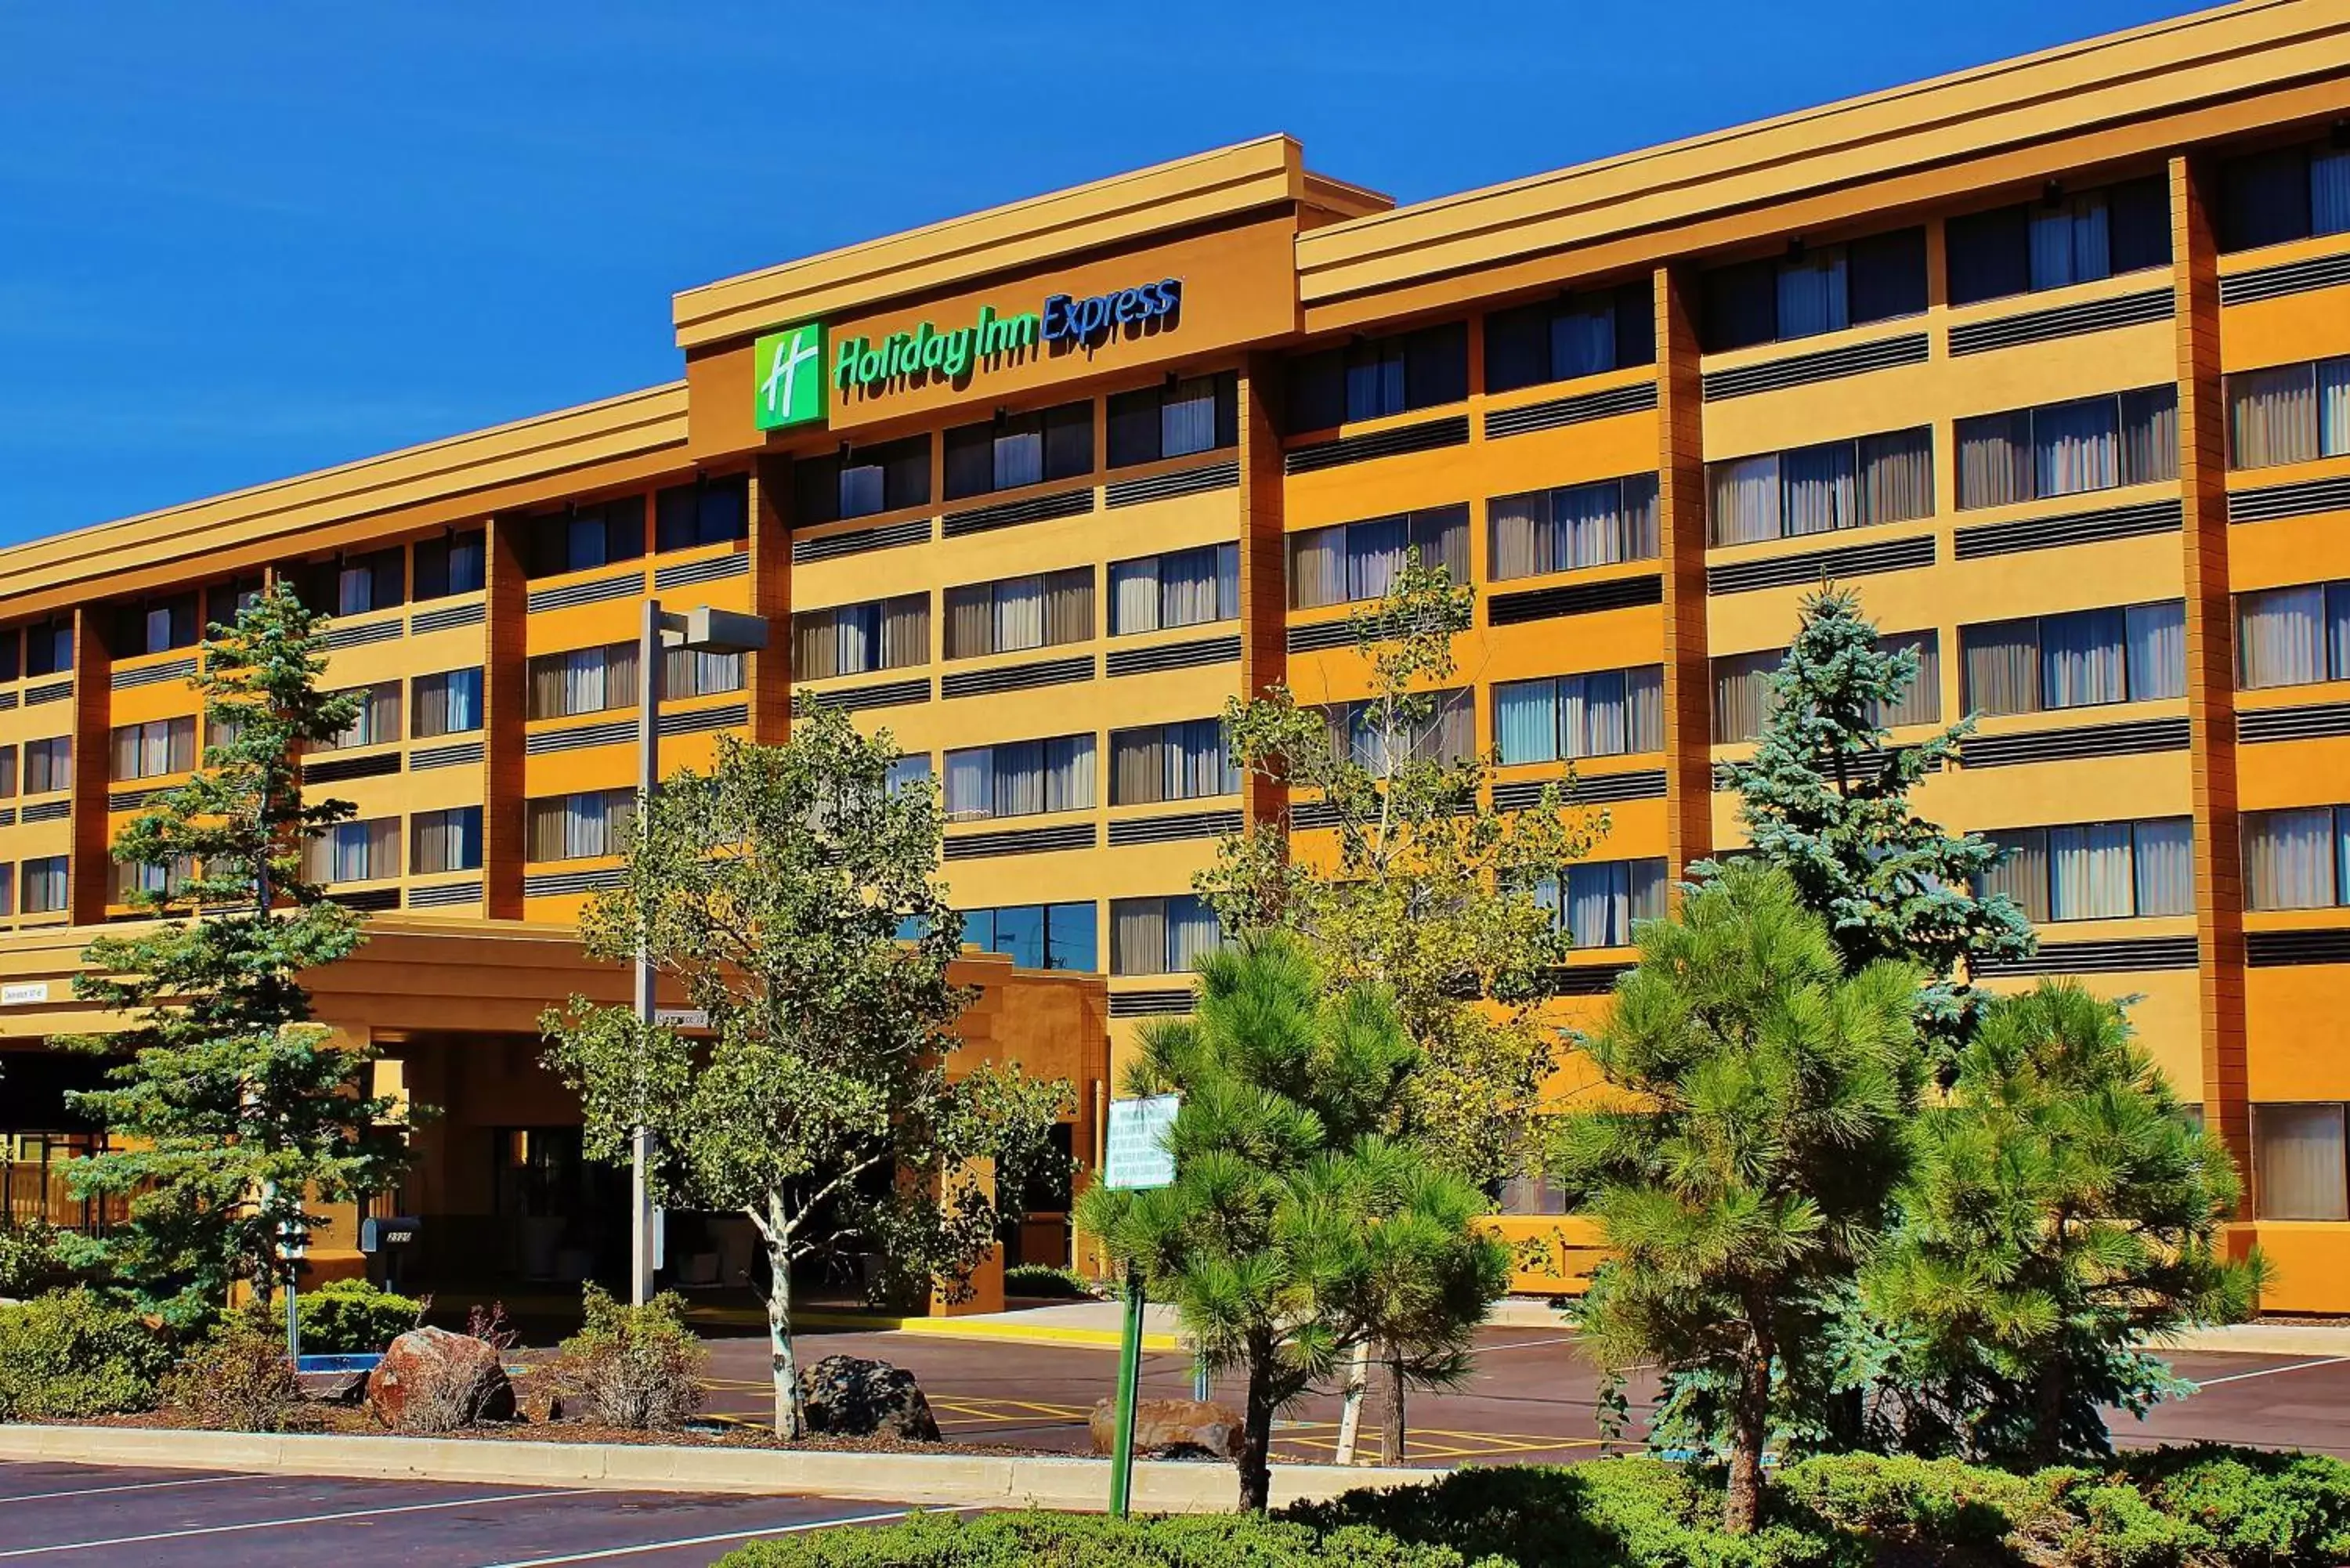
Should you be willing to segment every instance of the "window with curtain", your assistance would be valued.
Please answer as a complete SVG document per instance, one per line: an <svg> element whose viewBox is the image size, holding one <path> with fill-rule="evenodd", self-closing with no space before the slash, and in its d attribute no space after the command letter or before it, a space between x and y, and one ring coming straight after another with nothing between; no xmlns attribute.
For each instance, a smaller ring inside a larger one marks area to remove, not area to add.
<svg viewBox="0 0 2350 1568"><path fill-rule="evenodd" d="M1702 275L1700 284L1700 339L1706 351L1716 352L1763 343L1801 338L1869 322L1921 314L1927 306L1925 230L1916 226L1836 245L1791 248L1787 254L1714 269Z"/></svg>
<svg viewBox="0 0 2350 1568"><path fill-rule="evenodd" d="M1388 734L1379 726L1378 704L1368 700L1332 704L1324 710L1335 749L1342 748L1358 765L1382 776L1412 759L1453 763L1466 759L1474 751L1474 697L1471 690L1459 689L1426 694L1433 701L1433 711L1401 734Z"/></svg>
<svg viewBox="0 0 2350 1568"><path fill-rule="evenodd" d="M2234 251L2350 231L2350 148L2342 145L2335 141L2305 144L2230 160L2220 165L2218 226L2220 249Z"/></svg>
<svg viewBox="0 0 2350 1568"><path fill-rule="evenodd" d="M2251 1107L2253 1175L2253 1210L2258 1220L2350 1220L2350 1150L2345 1149L2345 1108L2343 1103L2255 1104Z"/></svg>
<svg viewBox="0 0 2350 1568"><path fill-rule="evenodd" d="M200 636L197 595L191 592L131 600L116 606L110 647L119 657L154 654L195 645ZM319 607L332 607L331 593L325 599L314 601Z"/></svg>
<svg viewBox="0 0 2350 1568"><path fill-rule="evenodd" d="M2350 887L2350 807L2320 805L2242 814L2241 826L2246 908L2262 910L2332 908L2350 901L2344 894Z"/></svg>
<svg viewBox="0 0 2350 1568"><path fill-rule="evenodd" d="M169 898L180 892L194 876L195 863L191 857L181 856L166 863L140 862L115 862L112 868L110 902L120 905L131 905L136 896L142 893L156 898Z"/></svg>
<svg viewBox="0 0 2350 1568"><path fill-rule="evenodd" d="M1708 469L1711 544L1727 545L1923 517L1932 514L1934 504L1930 428L1918 428L1710 463Z"/></svg>
<svg viewBox="0 0 2350 1568"><path fill-rule="evenodd" d="M525 556L526 576L535 577L590 569L642 558L646 549L645 496L636 495L575 508L531 521Z"/></svg>
<svg viewBox="0 0 2350 1568"><path fill-rule="evenodd" d="M1661 918L1665 912L1665 860L1661 857L1602 862L1582 862L1566 867L1564 878L1544 878L1534 887L1535 899L1553 911L1575 948L1625 947L1635 940L1634 922Z"/></svg>
<svg viewBox="0 0 2350 1568"><path fill-rule="evenodd" d="M0 862L0 917L13 916L16 911L16 868L11 863Z"/></svg>
<svg viewBox="0 0 2350 1568"><path fill-rule="evenodd" d="M26 860L21 864L19 909L26 915L63 911L68 908L69 887L68 878L69 858L64 855Z"/></svg>
<svg viewBox="0 0 2350 1568"><path fill-rule="evenodd" d="M1650 283L1644 279L1607 290L1585 291L1488 314L1484 319L1484 389L1490 394L1654 362L1654 306Z"/></svg>
<svg viewBox="0 0 2350 1568"><path fill-rule="evenodd" d="M1017 967L1084 972L1098 972L1097 906L1092 902L1067 902L962 910L962 944L1010 957Z"/></svg>
<svg viewBox="0 0 2350 1568"><path fill-rule="evenodd" d="M1940 670L1938 631L1887 634L1877 639L1879 652L1910 651L1918 657L1918 672L1898 702L1872 704L1868 717L1878 727L1891 729L1910 724L1938 722L1940 718Z"/></svg>
<svg viewBox="0 0 2350 1568"><path fill-rule="evenodd" d="M1423 567L1443 567L1455 584L1468 581L1468 507L1455 504L1356 523L1302 531L1290 536L1291 608L1310 608L1383 598L1408 560L1414 552Z"/></svg>
<svg viewBox="0 0 2350 1568"><path fill-rule="evenodd" d="M1118 975L1184 974L1191 971L1199 960L1220 946L1222 937L1213 910L1197 895L1182 894L1162 897L1119 899L1111 902L1111 973Z"/></svg>
<svg viewBox="0 0 2350 1568"><path fill-rule="evenodd" d="M1237 543L1202 546L1111 563L1109 569L1109 635L1118 636L1233 619L1240 615Z"/></svg>
<svg viewBox="0 0 2350 1568"><path fill-rule="evenodd" d="M793 524L806 526L929 504L931 493L931 438L926 433L867 447L848 448L796 460L793 466Z"/></svg>
<svg viewBox="0 0 2350 1568"><path fill-rule="evenodd" d="M348 727L320 745L319 750L330 751L396 742L401 738L401 683L396 680L354 689L339 694L357 698L359 705L356 717Z"/></svg>
<svg viewBox="0 0 2350 1568"><path fill-rule="evenodd" d="M886 788L889 794L895 795L919 784L927 784L934 776L931 758L927 753L900 757L890 764L887 774Z"/></svg>
<svg viewBox="0 0 2350 1568"><path fill-rule="evenodd" d="M1998 831L1983 836L2007 852L2000 866L1978 880L1980 895L2004 894L2033 922L2179 915L2194 913L2191 821L2185 817Z"/></svg>
<svg viewBox="0 0 2350 1568"><path fill-rule="evenodd" d="M666 699L690 698L742 691L745 681L743 654L674 647L663 650L661 695Z"/></svg>
<svg viewBox="0 0 2350 1568"><path fill-rule="evenodd" d="M1289 425L1294 431L1307 431L1464 400L1468 394L1466 322L1455 322L1388 337L1365 339L1344 347L1302 356L1289 363L1287 378Z"/></svg>
<svg viewBox="0 0 2350 1568"><path fill-rule="evenodd" d="M531 657L528 662L529 690L528 717L535 720L575 715L635 705L639 699L638 647L632 640Z"/></svg>
<svg viewBox="0 0 2350 1568"><path fill-rule="evenodd" d="M950 588L946 592L945 658L954 659L1091 640L1095 634L1094 569L1087 566Z"/></svg>
<svg viewBox="0 0 2350 1568"><path fill-rule="evenodd" d="M797 613L793 620L795 680L807 680L927 664L931 659L930 600L925 593Z"/></svg>
<svg viewBox="0 0 2350 1568"><path fill-rule="evenodd" d="M743 540L748 537L747 475L738 474L662 489L655 497L655 550L668 552Z"/></svg>
<svg viewBox="0 0 2350 1568"><path fill-rule="evenodd" d="M951 500L1084 475L1093 471L1093 404L1087 400L1000 418L949 430L944 436L945 497Z"/></svg>
<svg viewBox="0 0 2350 1568"><path fill-rule="evenodd" d="M950 820L965 821L1090 809L1096 804L1096 737L1087 733L952 750L944 753L945 808Z"/></svg>
<svg viewBox="0 0 2350 1568"><path fill-rule="evenodd" d="M421 601L480 591L485 587L486 557L485 530L477 528L418 541L413 548L413 598Z"/></svg>
<svg viewBox="0 0 2350 1568"><path fill-rule="evenodd" d="M1491 576L1504 580L1632 560L1657 559L1660 550L1657 474L1647 473L1492 498L1488 504Z"/></svg>
<svg viewBox="0 0 2350 1568"><path fill-rule="evenodd" d="M23 746L25 791L29 795L67 790L71 786L71 738L63 736L26 742Z"/></svg>
<svg viewBox="0 0 2350 1568"><path fill-rule="evenodd" d="M473 668L416 677L411 683L411 732L418 739L467 732L483 727L482 669Z"/></svg>
<svg viewBox="0 0 2350 1568"><path fill-rule="evenodd" d="M118 782L151 778L188 772L196 765L196 721L192 717L179 717L115 727L110 733L110 778Z"/></svg>
<svg viewBox="0 0 2350 1568"><path fill-rule="evenodd" d="M2231 374L2225 379L2229 419L2229 453L2231 469L2250 469L2339 456L2350 452L2350 357L2338 357Z"/></svg>
<svg viewBox="0 0 2350 1568"><path fill-rule="evenodd" d="M1966 701L1969 710L1995 715L2179 697L2185 693L2185 639L2182 601L2174 600L1975 625L1960 628Z"/></svg>
<svg viewBox="0 0 2350 1568"><path fill-rule="evenodd" d="M1114 468L1229 448L1238 444L1237 373L1225 371L1164 381L1109 396L1106 410L1107 465Z"/></svg>
<svg viewBox="0 0 2350 1568"><path fill-rule="evenodd" d="M1756 739L1770 709L1770 680L1784 661L1786 649L1777 649L1717 657L1711 661L1714 699L1712 709L1712 741L1717 743L1731 743Z"/></svg>
<svg viewBox="0 0 2350 1568"><path fill-rule="evenodd" d="M15 747L0 746L0 799L15 798L18 792L18 753Z"/></svg>
<svg viewBox="0 0 2350 1568"><path fill-rule="evenodd" d="M332 884L391 878L400 876L400 820L397 816L334 825L305 845L305 877L311 882Z"/></svg>
<svg viewBox="0 0 2350 1568"><path fill-rule="evenodd" d="M2178 433L2175 388L2165 386L1958 420L1958 505L1964 510L2127 485L2171 481L2178 477Z"/></svg>
<svg viewBox="0 0 2350 1568"><path fill-rule="evenodd" d="M1661 666L1645 667L1496 684L1494 691L1496 746L1504 765L1661 751L1663 743Z"/></svg>
<svg viewBox="0 0 2350 1568"><path fill-rule="evenodd" d="M74 664L74 623L67 617L27 625L24 634L24 673L30 678L70 673Z"/></svg>
<svg viewBox="0 0 2350 1568"><path fill-rule="evenodd" d="M1236 794L1241 787L1241 771L1229 752L1222 721L1211 718L1116 730L1111 732L1111 805L1124 806Z"/></svg>
<svg viewBox="0 0 2350 1568"><path fill-rule="evenodd" d="M480 869L482 863L482 808L475 805L415 814L411 820L411 862L412 871L419 875Z"/></svg>
<svg viewBox="0 0 2350 1568"><path fill-rule="evenodd" d="M2238 594L2236 602L2240 688L2248 690L2350 679L2350 581L2336 581Z"/></svg>
<svg viewBox="0 0 2350 1568"><path fill-rule="evenodd" d="M635 792L626 789L586 792L534 799L528 803L527 857L533 861L550 861L618 855L624 830L635 812Z"/></svg>
<svg viewBox="0 0 2350 1568"><path fill-rule="evenodd" d="M393 607L404 603L405 550L399 546L343 558L337 568L332 615L348 616Z"/></svg>

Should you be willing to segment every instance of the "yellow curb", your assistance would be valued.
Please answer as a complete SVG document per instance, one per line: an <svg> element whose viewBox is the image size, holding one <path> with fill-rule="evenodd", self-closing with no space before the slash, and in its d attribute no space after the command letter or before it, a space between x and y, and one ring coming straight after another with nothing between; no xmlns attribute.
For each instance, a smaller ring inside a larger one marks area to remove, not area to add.
<svg viewBox="0 0 2350 1568"><path fill-rule="evenodd" d="M1121 1345L1121 1333L1110 1330L1070 1328L945 1317L910 1316L817 1311L794 1314L795 1328L820 1328L873 1333L896 1333L988 1342L1115 1350ZM690 1314L695 1321L743 1326L764 1326L764 1315L740 1309L708 1309ZM1187 1348L1175 1334L1145 1333L1141 1347L1148 1351L1170 1352Z"/></svg>

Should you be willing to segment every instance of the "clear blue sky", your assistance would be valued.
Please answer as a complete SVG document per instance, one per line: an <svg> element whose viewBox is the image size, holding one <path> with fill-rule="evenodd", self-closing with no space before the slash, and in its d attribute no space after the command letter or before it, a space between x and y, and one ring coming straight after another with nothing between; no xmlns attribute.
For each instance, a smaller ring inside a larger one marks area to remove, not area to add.
<svg viewBox="0 0 2350 1568"><path fill-rule="evenodd" d="M671 291L821 249L1279 130L1300 137L1315 167L1412 202L2141 23L2189 7L2159 0L1991 0L1888 6L1883 0L1681 0L1681 4L1273 3L1066 6L700 0L521 5L501 0L267 3L0 0L0 544L106 520L671 379L681 373L666 315Z"/></svg>

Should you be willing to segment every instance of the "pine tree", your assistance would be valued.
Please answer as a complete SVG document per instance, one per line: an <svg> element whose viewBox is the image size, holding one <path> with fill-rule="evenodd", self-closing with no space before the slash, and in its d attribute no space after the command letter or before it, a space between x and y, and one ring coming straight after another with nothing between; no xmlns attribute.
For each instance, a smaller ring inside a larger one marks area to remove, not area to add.
<svg viewBox="0 0 2350 1568"><path fill-rule="evenodd" d="M2158 1398L2188 1391L2144 1345L2152 1337L2248 1315L2264 1271L2258 1257L2230 1262L2220 1250L2220 1231L2236 1210L2238 1179L2224 1146L2188 1121L2168 1081L2132 1035L2123 1007L2065 980L1994 1002L1960 1060L1954 1096L1918 1122L1913 1172L1899 1194L1903 1220L1891 1243L1864 1277L1864 1298L1908 1348L1889 1383L1905 1446L2033 1467L2111 1455L2103 1406L2142 1412Z"/></svg>
<svg viewBox="0 0 2350 1568"><path fill-rule="evenodd" d="M1855 1276L1882 1227L1908 1157L1903 1129L1917 1107L1923 1066L1911 1016L1919 971L1887 959L1847 975L1835 942L1783 871L1741 860L1688 896L1679 915L1638 929L1638 964L1618 982L1608 1018L1586 1048L1613 1095L1608 1106L1562 1116L1550 1168L1599 1222L1611 1251L1573 1312L1588 1343L1611 1368L1650 1363L1723 1387L1729 1470L1724 1524L1734 1532L1755 1529L1762 1510L1762 1455L1772 1435L1775 1385L1784 1365L1801 1363L1822 1330L1825 1294Z"/></svg>
<svg viewBox="0 0 2350 1568"><path fill-rule="evenodd" d="M120 833L111 853L117 863L142 868L130 900L161 924L91 941L75 993L131 1021L124 1033L59 1041L66 1047L129 1059L109 1070L109 1087L76 1094L75 1107L106 1127L114 1147L68 1168L76 1193L128 1199L129 1222L102 1241L103 1262L120 1288L174 1324L196 1324L220 1310L237 1282L266 1294L293 1280L298 1266L286 1244L323 1222L313 1206L392 1186L405 1157L402 1134L387 1125L394 1102L369 1092L370 1049L335 1041L312 1017L305 973L348 956L364 939L361 919L303 878L303 846L354 813L346 801L306 802L300 779L300 750L345 731L357 717L357 699L317 690L325 668L323 624L281 583L242 609L234 626L211 626L192 685L202 693L208 744L191 780L165 791Z"/></svg>
<svg viewBox="0 0 2350 1568"><path fill-rule="evenodd" d="M2037 944L2028 921L2009 898L1975 893L1976 879L1997 866L2002 851L1977 834L1953 835L1915 813L1909 796L1921 782L1952 759L1973 725L1970 716L1925 739L1893 748L1882 716L1900 703L1919 677L1921 660L1914 648L1887 649L1851 591L1823 587L1802 603L1798 632L1769 686L1763 727L1752 759L1726 765L1753 856L1787 872L1806 906L1821 914L1847 965L1856 970L1884 958L1916 963L1926 972L1918 1001L1920 1033L1945 1065L1962 1045L1985 1002L1968 968L1981 961L2029 955ZM1718 862L1699 862L1690 871L1698 881L1719 873Z"/></svg>

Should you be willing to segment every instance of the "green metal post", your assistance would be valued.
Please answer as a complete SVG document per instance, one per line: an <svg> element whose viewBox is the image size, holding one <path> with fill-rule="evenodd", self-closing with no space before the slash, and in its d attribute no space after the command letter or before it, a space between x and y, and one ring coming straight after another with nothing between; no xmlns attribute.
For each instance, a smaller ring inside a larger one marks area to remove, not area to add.
<svg viewBox="0 0 2350 1568"><path fill-rule="evenodd" d="M1127 1304L1122 1340L1117 1395L1117 1420L1110 1509L1113 1517L1123 1518L1128 1514L1131 1489L1134 1436L1144 1314L1145 1294L1139 1271L1128 1270Z"/></svg>

